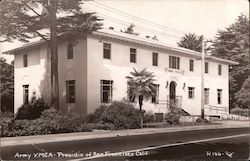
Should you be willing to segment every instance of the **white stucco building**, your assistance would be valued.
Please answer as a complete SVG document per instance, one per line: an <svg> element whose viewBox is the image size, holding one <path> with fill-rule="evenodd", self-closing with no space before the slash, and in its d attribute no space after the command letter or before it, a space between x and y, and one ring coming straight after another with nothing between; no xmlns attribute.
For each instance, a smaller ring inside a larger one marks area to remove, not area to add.
<svg viewBox="0 0 250 161"><path fill-rule="evenodd" d="M158 41L150 39L111 30L95 32L75 41L65 42L60 42L58 49L59 65L58 63L59 75L60 110L65 112L72 111L85 115L94 111L102 103L108 103L114 100L120 100L127 97L127 77L134 68L139 69L147 68L148 71L153 72L156 77L158 88L158 94L156 97L144 102L143 108L147 111L160 114L166 113L169 99L176 99L179 106L191 115L200 115L201 111L201 54L187 49L169 46ZM43 41L39 41L5 52L5 54L15 54L15 113L23 103L30 100L34 91L37 97L43 97L45 101L49 103L51 95L50 82L50 53L46 43ZM211 107L210 110L205 110L205 114L208 115L217 110L228 113L229 103L229 66L238 63L210 56L205 56L205 79L204 83L205 91L205 101L206 107Z"/></svg>

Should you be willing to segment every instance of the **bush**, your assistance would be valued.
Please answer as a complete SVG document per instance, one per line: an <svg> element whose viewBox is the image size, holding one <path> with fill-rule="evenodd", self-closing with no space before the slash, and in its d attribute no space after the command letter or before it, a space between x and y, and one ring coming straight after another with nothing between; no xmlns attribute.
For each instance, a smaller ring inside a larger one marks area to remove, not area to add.
<svg viewBox="0 0 250 161"><path fill-rule="evenodd" d="M40 99L35 100L30 103L22 105L18 110L17 114L16 115L16 119L25 119L32 120L40 117L41 114L44 110L49 108L49 106L42 100L44 99L38 98Z"/></svg>
<svg viewBox="0 0 250 161"><path fill-rule="evenodd" d="M97 118L96 119L95 123L99 123L103 124L107 123L112 124L115 126L115 129L132 129L139 128L140 126L140 112L137 108L136 110L133 105L129 103L116 101L111 104L112 105L106 106L101 106L94 112L94 116L90 116L95 118Z"/></svg>
<svg viewBox="0 0 250 161"><path fill-rule="evenodd" d="M143 116L143 122L146 123L153 123L154 121L154 114L152 113L145 113Z"/></svg>
<svg viewBox="0 0 250 161"><path fill-rule="evenodd" d="M14 122L14 118L12 114L8 113L0 113L0 126L1 136L11 136L11 133Z"/></svg>
<svg viewBox="0 0 250 161"><path fill-rule="evenodd" d="M233 114L247 117L250 117L250 109L243 109L236 107L238 108L235 108L231 109L230 113Z"/></svg>
<svg viewBox="0 0 250 161"><path fill-rule="evenodd" d="M165 118L165 122L169 124L174 125L180 124L180 117L181 117L183 113L182 109L178 108L175 104L171 104L170 108L170 112L166 113Z"/></svg>
<svg viewBox="0 0 250 161"><path fill-rule="evenodd" d="M110 123L91 123L87 125L90 125L91 129L102 130L115 130L116 129L114 124Z"/></svg>
<svg viewBox="0 0 250 161"><path fill-rule="evenodd" d="M14 120L14 117L10 118L6 117L1 117L0 121L1 129L1 136L25 136L34 135L53 134L61 133L78 132L87 132L92 131L92 126L87 124L84 122L84 118L76 114L67 114L65 115L58 111L52 108L43 111L40 118L32 120L23 119L21 120Z"/></svg>
<svg viewBox="0 0 250 161"><path fill-rule="evenodd" d="M196 119L196 122L199 123L208 123L210 122L206 119L203 119L200 118Z"/></svg>

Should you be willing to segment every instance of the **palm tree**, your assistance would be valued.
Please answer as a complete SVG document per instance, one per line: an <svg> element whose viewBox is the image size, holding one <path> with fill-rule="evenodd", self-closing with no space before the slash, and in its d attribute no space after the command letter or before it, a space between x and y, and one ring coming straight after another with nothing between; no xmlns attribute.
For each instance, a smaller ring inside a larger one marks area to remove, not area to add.
<svg viewBox="0 0 250 161"><path fill-rule="evenodd" d="M154 77L153 73L147 71L145 67L142 71L137 71L137 70L133 68L134 71L129 73L133 76L129 76L125 77L128 79L128 88L127 92L130 97L134 98L138 98L139 102L139 108L141 112L141 129L143 125L143 114L142 110L143 100L146 99L146 100L151 97L156 95L156 87L154 83L155 80Z"/></svg>

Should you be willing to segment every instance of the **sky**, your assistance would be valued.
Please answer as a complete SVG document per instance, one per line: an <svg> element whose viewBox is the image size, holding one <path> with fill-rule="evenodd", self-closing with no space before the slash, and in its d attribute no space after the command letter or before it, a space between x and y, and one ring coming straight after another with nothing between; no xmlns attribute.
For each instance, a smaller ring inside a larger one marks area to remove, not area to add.
<svg viewBox="0 0 250 161"><path fill-rule="evenodd" d="M213 39L219 29L223 30L235 21L238 16L242 13L245 15L249 15L249 4L248 0L99 0L91 1L85 0L82 6L84 12L97 12L97 15L104 19L104 28L113 27L117 31L123 30L132 23L135 24L134 30L139 33L143 37L147 35L152 36L156 35L160 41L170 44L176 45L176 42L186 33L190 32L199 35L204 35L206 39ZM19 42L12 43L1 43L1 51L9 50L20 46L23 44ZM8 62L14 59L12 56L5 56Z"/></svg>

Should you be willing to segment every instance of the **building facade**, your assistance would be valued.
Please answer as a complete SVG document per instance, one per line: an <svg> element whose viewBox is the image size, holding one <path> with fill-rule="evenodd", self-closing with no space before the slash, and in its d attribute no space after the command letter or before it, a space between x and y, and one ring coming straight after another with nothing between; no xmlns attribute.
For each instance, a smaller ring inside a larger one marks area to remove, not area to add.
<svg viewBox="0 0 250 161"><path fill-rule="evenodd" d="M80 39L67 42L60 42L58 47L59 99L60 109L64 112L76 112L83 115L91 113L102 104L107 104L115 100L128 99L127 88L127 81L126 76L130 75L134 68L138 70L146 68L156 76L157 95L144 102L143 109L149 112L160 114L165 114L168 110L169 102L174 99L176 104L187 112L192 115L200 115L201 111L201 54L187 49L169 46L158 41L140 37L133 35L112 31L99 31L87 35ZM34 94L38 97L42 97L45 101L49 103L51 98L50 77L50 53L46 43L42 41L39 41L22 47L5 52L7 54L15 54L15 113L21 105L28 102ZM204 93L206 107L211 107L204 114L211 115L211 109L221 110L228 114L229 102L229 66L238 63L210 56L206 56L204 73L205 77L204 84Z"/></svg>

